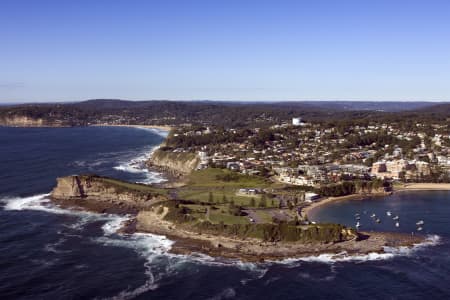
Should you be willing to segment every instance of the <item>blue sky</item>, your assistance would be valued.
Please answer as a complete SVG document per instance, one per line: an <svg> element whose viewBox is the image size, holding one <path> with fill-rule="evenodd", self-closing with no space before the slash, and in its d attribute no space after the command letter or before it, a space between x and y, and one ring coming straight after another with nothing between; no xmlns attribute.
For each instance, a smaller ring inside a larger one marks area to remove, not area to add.
<svg viewBox="0 0 450 300"><path fill-rule="evenodd" d="M450 100L450 1L426 0L355 1L345 0L275 1L253 0L142 0L0 0L0 102L41 101L68 101L98 98L190 100L195 99L232 100Z"/></svg>

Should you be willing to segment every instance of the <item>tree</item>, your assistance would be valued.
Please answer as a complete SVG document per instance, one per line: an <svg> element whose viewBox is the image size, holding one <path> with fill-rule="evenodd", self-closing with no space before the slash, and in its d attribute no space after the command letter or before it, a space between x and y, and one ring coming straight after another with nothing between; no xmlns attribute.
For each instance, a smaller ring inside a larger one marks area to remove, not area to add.
<svg viewBox="0 0 450 300"><path fill-rule="evenodd" d="M209 192L209 201L208 199L209 203L213 203L214 201L213 193L211 192Z"/></svg>
<svg viewBox="0 0 450 300"><path fill-rule="evenodd" d="M259 206L262 207L267 207L267 201L265 195L262 195L261 199L260 200Z"/></svg>
<svg viewBox="0 0 450 300"><path fill-rule="evenodd" d="M252 197L250 201L250 205L251 207L255 207L256 206L255 199Z"/></svg>
<svg viewBox="0 0 450 300"><path fill-rule="evenodd" d="M292 201L288 201L288 208L291 210L295 209L294 208L294 203L293 205Z"/></svg>
<svg viewBox="0 0 450 300"><path fill-rule="evenodd" d="M229 208L234 208L235 206L234 200L232 198L231 201L229 203Z"/></svg>

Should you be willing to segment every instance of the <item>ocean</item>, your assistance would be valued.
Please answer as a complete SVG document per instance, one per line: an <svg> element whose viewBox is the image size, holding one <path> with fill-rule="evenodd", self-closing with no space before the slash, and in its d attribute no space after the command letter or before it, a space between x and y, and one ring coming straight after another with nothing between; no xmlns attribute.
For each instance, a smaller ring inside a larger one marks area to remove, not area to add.
<svg viewBox="0 0 450 300"><path fill-rule="evenodd" d="M257 264L213 258L203 255L180 256L168 253L173 242L162 236L147 234L119 235L114 233L128 216L109 215L62 209L52 204L47 197L56 182L56 177L73 174L92 173L143 183L164 181L162 175L147 171L143 163L153 148L163 142L166 132L148 129L113 127L62 128L0 128L0 299L361 299L450 299L450 242L450 192L406 192L383 198L332 203L317 210L310 218L317 221L336 222L354 226L356 213L360 213L362 229L396 231L417 234L416 221L424 219L423 232L428 237L426 242L411 249L386 249L386 253L351 257L343 253L336 256L330 255ZM400 226L395 228L393 219L385 214L388 210L399 217ZM370 216L374 212L382 222L376 224Z"/></svg>

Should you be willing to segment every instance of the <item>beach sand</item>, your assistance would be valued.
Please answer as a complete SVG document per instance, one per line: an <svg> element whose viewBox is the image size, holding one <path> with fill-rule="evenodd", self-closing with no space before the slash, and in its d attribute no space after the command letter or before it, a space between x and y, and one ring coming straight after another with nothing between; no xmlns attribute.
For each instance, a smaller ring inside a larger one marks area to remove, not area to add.
<svg viewBox="0 0 450 300"><path fill-rule="evenodd" d="M329 197L312 203L301 210L301 216L304 217L310 215L313 211L322 206L332 202L350 200L361 200L365 199L369 197L380 197L387 196L391 193L379 192L381 193L361 194L356 194L338 197Z"/></svg>
<svg viewBox="0 0 450 300"><path fill-rule="evenodd" d="M158 129L168 131L172 130L173 127L166 125L146 125L128 124L121 124L119 125L115 124L98 124L94 125L90 125L92 126L113 127L128 127L139 128Z"/></svg>
<svg viewBox="0 0 450 300"><path fill-rule="evenodd" d="M407 183L405 184L399 188L398 187L398 191L407 190L450 190L450 183Z"/></svg>
<svg viewBox="0 0 450 300"><path fill-rule="evenodd" d="M302 217L308 216L315 210L321 206L325 205L329 203L337 201L354 200L361 200L365 199L369 197L382 197L390 195L390 193L378 192L380 193L362 194L358 194L350 195L339 197L330 197L314 202L307 206L302 209L301 213ZM393 193L407 191L437 191L441 190L443 191L450 190L450 183L408 183L400 186L395 186Z"/></svg>

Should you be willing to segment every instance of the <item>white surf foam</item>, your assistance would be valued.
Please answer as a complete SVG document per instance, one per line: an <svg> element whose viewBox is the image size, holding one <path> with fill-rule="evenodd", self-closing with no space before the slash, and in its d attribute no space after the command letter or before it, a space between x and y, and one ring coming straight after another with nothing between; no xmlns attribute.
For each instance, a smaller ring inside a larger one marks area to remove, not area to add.
<svg viewBox="0 0 450 300"><path fill-rule="evenodd" d="M142 285L134 289L128 289L121 292L115 296L105 299L123 300L128 299L132 299L139 295L151 290L158 288L158 282L165 276L169 276L168 268L166 268L162 271L154 271L153 269L158 267L157 259L168 257L166 255L174 242L163 236L140 233L135 233L135 234L112 238L112 237L106 235L95 240L105 245L131 248L147 260L144 265L147 278L146 282Z"/></svg>
<svg viewBox="0 0 450 300"><path fill-rule="evenodd" d="M116 232L121 227L122 223L129 219L129 216L123 216L111 214L102 214L85 211L83 210L62 208L54 204L49 198L50 194L43 194L27 197L13 197L0 199L0 202L5 204L3 208L4 210L15 211L30 210L47 212L53 214L62 214L75 216L79 218L77 221L69 224L64 224L65 227L76 230L80 230L88 223L96 221L107 221L102 227L105 234L110 235Z"/></svg>
<svg viewBox="0 0 450 300"><path fill-rule="evenodd" d="M126 216L114 215L107 215L108 221L102 226L102 230L103 230L105 235L111 235L117 233L118 230L121 229L125 222L130 220L131 217L127 215Z"/></svg>
<svg viewBox="0 0 450 300"><path fill-rule="evenodd" d="M367 254L355 255L348 254L346 251L341 252L337 254L321 254L317 256L311 256L300 258L290 258L282 260L278 262L273 262L271 263L289 264L301 262L317 262L330 264L338 262L360 262L384 260L392 259L399 256L408 256L413 254L422 249L427 247L436 245L440 243L441 238L437 235L430 235L421 243L415 244L411 247L384 247L384 252L382 253L372 252Z"/></svg>
<svg viewBox="0 0 450 300"><path fill-rule="evenodd" d="M132 127L137 129L149 131L158 135L165 138L169 133L169 131L163 129L157 128L153 128L143 127L135 126L137 127Z"/></svg>
<svg viewBox="0 0 450 300"><path fill-rule="evenodd" d="M237 297L235 296L237 295L235 290L231 287L228 287L216 295L210 298L207 299L211 300L215 300L230 299Z"/></svg>
<svg viewBox="0 0 450 300"><path fill-rule="evenodd" d="M134 174L141 174L146 178L142 181L137 182L139 183L149 184L152 183L158 183L162 182L167 181L160 173L150 171L146 165L146 161L150 158L152 154L159 146L157 146L150 149L143 150L142 152L138 153L136 157L123 161L118 163L120 164L112 168L119 171L126 172Z"/></svg>
<svg viewBox="0 0 450 300"><path fill-rule="evenodd" d="M0 202L5 203L4 210L27 210L25 209L34 210L46 210L45 203L49 203L50 201L47 197L51 194L39 194L41 195L36 195L28 197L21 197L1 198Z"/></svg>
<svg viewBox="0 0 450 300"><path fill-rule="evenodd" d="M51 202L49 198L50 194L43 194L26 197L16 197L4 198L0 199L0 202L5 203L4 210L16 211L29 210L42 211L55 214L68 214L83 217L97 217L97 219L104 217L102 215L81 210L69 209L62 208L57 206Z"/></svg>

